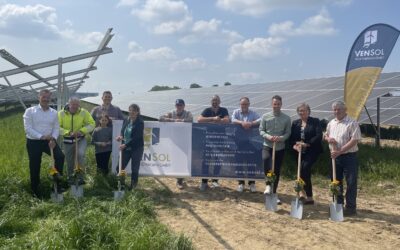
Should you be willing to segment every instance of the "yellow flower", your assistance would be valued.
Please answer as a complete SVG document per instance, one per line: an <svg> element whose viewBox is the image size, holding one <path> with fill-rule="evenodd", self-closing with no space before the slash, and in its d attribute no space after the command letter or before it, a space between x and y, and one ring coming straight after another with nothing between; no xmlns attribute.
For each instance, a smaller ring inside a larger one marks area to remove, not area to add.
<svg viewBox="0 0 400 250"><path fill-rule="evenodd" d="M337 180L333 180L331 183L331 185L335 185L335 186L340 184L341 183Z"/></svg>
<svg viewBox="0 0 400 250"><path fill-rule="evenodd" d="M74 168L74 172L79 173L83 172L83 169L78 165Z"/></svg>
<svg viewBox="0 0 400 250"><path fill-rule="evenodd" d="M58 172L58 171L54 166L50 168L49 173L52 177L53 176L59 173Z"/></svg>
<svg viewBox="0 0 400 250"><path fill-rule="evenodd" d="M305 183L303 179L299 178L299 180L297 180L298 184L301 186L305 186Z"/></svg>
<svg viewBox="0 0 400 250"><path fill-rule="evenodd" d="M267 177L271 177L275 175L274 174L273 172L268 172L267 175Z"/></svg>
<svg viewBox="0 0 400 250"><path fill-rule="evenodd" d="M121 170L121 172L117 175L123 177L127 175L126 171L125 170Z"/></svg>

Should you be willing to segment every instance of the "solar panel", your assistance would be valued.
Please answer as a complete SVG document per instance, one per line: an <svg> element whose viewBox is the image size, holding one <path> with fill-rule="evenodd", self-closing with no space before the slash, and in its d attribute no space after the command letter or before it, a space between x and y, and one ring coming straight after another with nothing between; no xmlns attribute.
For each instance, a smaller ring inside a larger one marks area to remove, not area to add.
<svg viewBox="0 0 400 250"><path fill-rule="evenodd" d="M192 112L195 118L207 107L209 107L212 96L216 94L220 96L221 100L221 106L227 108L231 115L233 110L239 108L239 101L240 97L246 96L250 98L251 108L261 115L271 111L271 99L273 95L281 95L283 99L283 103L282 110L293 119L297 119L296 108L300 103L305 102L309 104L312 111L312 115L321 119L331 120L333 117L331 109L331 105L334 101L343 100L343 93L344 77L330 77L328 78L311 79L277 82L259 83L255 84L223 86L217 87L207 87L192 89L185 89L140 93L125 95L118 95L114 96L113 103L126 112L130 103L136 103L141 107L141 111L143 115L157 119L162 115L174 108L175 99L180 98L184 99L186 104L186 109ZM374 122L376 122L376 99L394 90L400 90L400 72L394 72L392 73L383 73L377 83L366 103L369 112ZM390 125L400 125L400 106L399 102L400 98L390 97L381 98L381 124ZM101 98L97 97L88 97L83 100L97 105L101 104ZM369 119L364 109L359 119L360 123L370 123Z"/></svg>

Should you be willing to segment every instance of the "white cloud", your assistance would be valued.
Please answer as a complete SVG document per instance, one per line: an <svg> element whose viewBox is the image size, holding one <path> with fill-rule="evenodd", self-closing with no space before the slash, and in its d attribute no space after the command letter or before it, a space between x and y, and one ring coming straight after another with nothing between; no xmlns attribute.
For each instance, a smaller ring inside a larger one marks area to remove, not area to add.
<svg viewBox="0 0 400 250"><path fill-rule="evenodd" d="M104 36L104 34L100 32L95 32L79 33L72 29L67 29L59 31L60 35L62 38L70 40L76 43L84 45L88 47L89 48L93 49L97 48L101 41Z"/></svg>
<svg viewBox="0 0 400 250"><path fill-rule="evenodd" d="M130 41L128 44L128 46L129 50L133 50L138 51L142 50L142 48L138 43L134 41Z"/></svg>
<svg viewBox="0 0 400 250"><path fill-rule="evenodd" d="M1 34L20 38L28 38L49 40L50 39L68 39L76 43L85 45L91 48L97 47L97 46L103 37L103 34L99 32L94 32L80 33L71 28L73 24L71 20L65 20L63 24L69 28L61 29L57 24L57 16L56 9L39 4L33 6L29 5L24 6L20 6L12 4L6 4L1 6L0 7L0 30Z"/></svg>
<svg viewBox="0 0 400 250"><path fill-rule="evenodd" d="M253 82L261 79L261 75L259 73L251 72L239 72L241 73L230 74L229 77L233 78L235 81L240 82L246 82L253 81Z"/></svg>
<svg viewBox="0 0 400 250"><path fill-rule="evenodd" d="M189 12L188 7L185 2L181 1L161 0L147 0L141 7L132 9L132 14L138 18L142 21L151 25L152 26L151 31L157 34L171 34L180 32L186 29L191 22L192 18Z"/></svg>
<svg viewBox="0 0 400 250"><path fill-rule="evenodd" d="M128 56L128 61L134 60L139 61L162 61L169 60L177 58L176 57L174 50L168 47L162 47L158 48L131 52Z"/></svg>
<svg viewBox="0 0 400 250"><path fill-rule="evenodd" d="M186 58L172 63L170 66L170 71L190 71L202 69L206 67L206 62L201 58Z"/></svg>
<svg viewBox="0 0 400 250"><path fill-rule="evenodd" d="M269 27L269 34L273 36L292 36L315 35L335 35L338 31L334 27L334 21L330 17L328 11L323 8L318 15L307 18L299 27L295 28L293 21L286 21L281 23L273 24Z"/></svg>
<svg viewBox="0 0 400 250"><path fill-rule="evenodd" d="M214 18L208 21L200 20L194 23L188 35L187 35L180 39L180 42L186 44L201 42L222 42L230 44L241 40L244 38L240 34L235 31L227 30L219 28L223 22Z"/></svg>
<svg viewBox="0 0 400 250"><path fill-rule="evenodd" d="M138 0L120 0L117 5L117 7L130 6L135 6L138 2Z"/></svg>
<svg viewBox="0 0 400 250"><path fill-rule="evenodd" d="M242 43L237 43L232 45L229 50L228 59L229 61L233 61L237 59L252 60L259 60L268 58L272 58L280 55L286 52L280 45L286 40L278 37L269 37L267 38L255 38L246 40Z"/></svg>
<svg viewBox="0 0 400 250"><path fill-rule="evenodd" d="M217 0L216 6L224 10L229 11L243 15L252 16L256 17L261 16L276 9L304 8L308 8L324 6L326 4L342 5L343 6L349 5L353 0L249 0L245 1L241 0Z"/></svg>
<svg viewBox="0 0 400 250"><path fill-rule="evenodd" d="M57 26L55 24L57 18L56 11L54 8L38 4L33 6L29 5L25 6L20 6L12 4L7 4L0 6L0 30L1 34L6 35L23 38L32 38L55 39L60 37Z"/></svg>
<svg viewBox="0 0 400 250"><path fill-rule="evenodd" d="M186 17L184 19L176 21L171 21L163 22L153 27L153 33L161 35L165 35L178 33L186 29L186 28L192 21L190 18Z"/></svg>

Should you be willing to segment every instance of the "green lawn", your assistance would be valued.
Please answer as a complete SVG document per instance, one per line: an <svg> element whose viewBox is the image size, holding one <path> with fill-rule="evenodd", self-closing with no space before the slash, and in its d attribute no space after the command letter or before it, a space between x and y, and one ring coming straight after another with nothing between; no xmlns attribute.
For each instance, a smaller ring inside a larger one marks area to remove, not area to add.
<svg viewBox="0 0 400 250"><path fill-rule="evenodd" d="M2 112L0 118L0 249L7 249L193 249L192 244L190 240L182 235L175 235L164 225L160 224L157 220L154 208L154 201L140 189L129 193L122 202L114 202L112 192L117 185L114 177L95 176L94 152L91 146L88 150L88 183L85 187L85 197L79 201L66 196L63 204L55 204L50 201L50 181L47 170L50 163L49 157L44 157L41 175L41 189L45 197L41 200L32 198L30 194L28 164L22 120L22 112Z"/></svg>

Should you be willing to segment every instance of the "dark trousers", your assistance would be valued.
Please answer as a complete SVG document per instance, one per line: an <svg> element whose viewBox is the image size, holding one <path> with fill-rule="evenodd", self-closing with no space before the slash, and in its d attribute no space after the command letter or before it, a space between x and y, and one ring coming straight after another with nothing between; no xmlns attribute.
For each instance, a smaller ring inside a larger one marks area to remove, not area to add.
<svg viewBox="0 0 400 250"><path fill-rule="evenodd" d="M32 191L35 195L39 195L40 174L40 170L42 158L42 154L43 152L50 156L50 149L48 145L48 140L34 140L28 139L26 144L29 160L30 175L31 187ZM55 162L55 167L62 176L64 161L65 156L58 145L57 144L53 150Z"/></svg>
<svg viewBox="0 0 400 250"><path fill-rule="evenodd" d="M143 157L144 147L142 146L134 149L124 150L122 153L122 169L125 169L130 159L131 161L131 173L132 171L131 178L131 183L132 187L133 187L137 186L139 173L140 163Z"/></svg>
<svg viewBox="0 0 400 250"><path fill-rule="evenodd" d="M337 203L343 204L343 180L345 177L347 186L345 195L346 201L346 208L351 209L356 209L357 188L358 170L358 162L357 158L356 153L349 153L338 156L335 161L336 163L336 178L340 183L339 187L341 188L339 193Z"/></svg>
<svg viewBox="0 0 400 250"><path fill-rule="evenodd" d="M105 152L97 153L95 154L97 166L98 172L100 172L104 174L108 174L109 170L108 165L109 165L109 161L111 153L111 151L107 152Z"/></svg>
<svg viewBox="0 0 400 250"><path fill-rule="evenodd" d="M283 150L275 151L275 164L274 171L276 178L273 187L273 193L276 193L277 188L279 183L281 168L282 162L283 164L284 153L285 149L281 149ZM266 147L268 146L263 146L262 156L264 168L264 173L266 173L272 169L272 148Z"/></svg>
<svg viewBox="0 0 400 250"><path fill-rule="evenodd" d="M316 161L318 157L318 155L312 152L307 153L307 152L303 154L302 155L301 165L300 172L300 176L303 180L305 183L304 190L306 193L307 197L313 197L312 184L311 177L312 167Z"/></svg>

